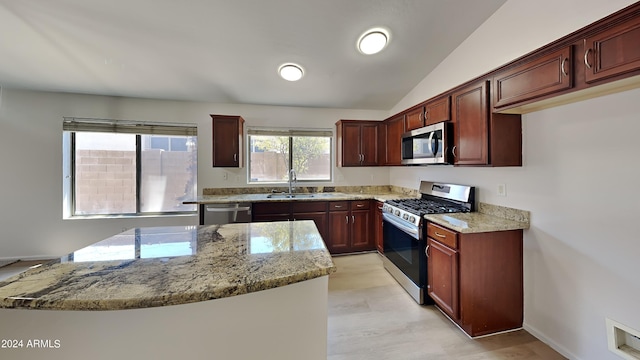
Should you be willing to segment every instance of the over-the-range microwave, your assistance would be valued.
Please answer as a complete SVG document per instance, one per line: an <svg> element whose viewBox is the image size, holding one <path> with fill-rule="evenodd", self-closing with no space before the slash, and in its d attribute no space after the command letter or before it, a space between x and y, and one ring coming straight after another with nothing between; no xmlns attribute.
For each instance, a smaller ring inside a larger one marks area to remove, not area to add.
<svg viewBox="0 0 640 360"><path fill-rule="evenodd" d="M402 134L402 146L401 151L402 157L401 164L412 165L439 164L446 164L450 163L451 155L450 157L451 150L449 146L452 144L452 132L451 123L445 122L441 122L410 131Z"/></svg>

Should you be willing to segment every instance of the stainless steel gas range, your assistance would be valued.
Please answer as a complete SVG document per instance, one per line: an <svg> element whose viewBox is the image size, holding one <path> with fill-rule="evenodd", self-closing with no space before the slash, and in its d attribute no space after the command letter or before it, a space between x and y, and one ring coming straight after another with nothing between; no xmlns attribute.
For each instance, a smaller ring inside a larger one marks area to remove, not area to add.
<svg viewBox="0 0 640 360"><path fill-rule="evenodd" d="M420 198L395 200L388 200L383 206L383 232L384 252L383 263L385 268L405 289L419 304L433 303L425 292L427 282L427 259L425 254L426 242L426 237L423 230L424 216L428 214L471 212L475 210L475 188L470 186L422 181L420 185Z"/></svg>

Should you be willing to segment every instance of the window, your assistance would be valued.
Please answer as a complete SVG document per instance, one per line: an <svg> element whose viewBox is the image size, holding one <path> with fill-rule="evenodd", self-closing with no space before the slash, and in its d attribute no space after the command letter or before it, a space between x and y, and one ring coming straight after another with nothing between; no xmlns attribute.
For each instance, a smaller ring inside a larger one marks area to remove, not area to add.
<svg viewBox="0 0 640 360"><path fill-rule="evenodd" d="M278 130L248 129L249 140L249 177L251 183L284 183L288 181L288 174L290 169L295 170L298 182L321 182L332 181L331 161L332 157L331 150L332 134L331 130Z"/></svg>
<svg viewBox="0 0 640 360"><path fill-rule="evenodd" d="M197 197L197 130L195 125L154 123L107 120L65 118L63 129L65 187L64 191L65 217L103 215L142 215L186 213L196 212L196 205L184 205L181 201Z"/></svg>

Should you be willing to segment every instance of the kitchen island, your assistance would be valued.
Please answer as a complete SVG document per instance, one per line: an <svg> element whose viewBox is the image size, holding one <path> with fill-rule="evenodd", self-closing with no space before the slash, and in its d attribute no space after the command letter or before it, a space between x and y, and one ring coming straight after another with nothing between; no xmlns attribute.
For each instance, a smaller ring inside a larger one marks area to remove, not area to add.
<svg viewBox="0 0 640 360"><path fill-rule="evenodd" d="M182 227L137 228L114 236L0 283L0 337L10 347L0 348L0 358L27 359L45 356L50 359L89 358L143 358L166 359L180 357L234 359L261 358L296 359L326 359L328 275L336 270L313 221L297 221Z"/></svg>

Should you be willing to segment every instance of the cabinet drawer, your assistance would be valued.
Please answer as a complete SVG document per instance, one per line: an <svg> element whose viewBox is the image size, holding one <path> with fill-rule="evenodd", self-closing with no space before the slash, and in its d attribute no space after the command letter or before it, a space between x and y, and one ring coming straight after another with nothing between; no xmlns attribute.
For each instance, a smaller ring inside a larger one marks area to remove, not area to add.
<svg viewBox="0 0 640 360"><path fill-rule="evenodd" d="M457 233L448 229L439 226L432 223L427 223L427 236L453 249L457 249L458 245L457 237Z"/></svg>
<svg viewBox="0 0 640 360"><path fill-rule="evenodd" d="M297 201L292 202L293 213L300 213L319 212L323 212L327 211L327 202L323 201L307 201L303 202Z"/></svg>
<svg viewBox="0 0 640 360"><path fill-rule="evenodd" d="M348 211L349 209L348 204L349 206L349 202L347 201L335 201L333 202L329 202L329 211Z"/></svg>
<svg viewBox="0 0 640 360"><path fill-rule="evenodd" d="M370 201L368 200L357 200L355 201L351 201L351 210L365 210L370 208Z"/></svg>

